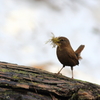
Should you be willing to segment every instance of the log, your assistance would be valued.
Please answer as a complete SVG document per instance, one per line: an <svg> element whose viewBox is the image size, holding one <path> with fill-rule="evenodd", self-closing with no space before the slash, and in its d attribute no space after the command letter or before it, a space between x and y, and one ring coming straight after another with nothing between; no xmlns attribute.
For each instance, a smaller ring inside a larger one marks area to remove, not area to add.
<svg viewBox="0 0 100 100"><path fill-rule="evenodd" d="M58 74L48 72L40 69L34 68L30 66L26 66L14 64L9 63L5 62L0 62L0 100L100 100L100 87L99 85L87 82L75 79L72 79L62 75L56 75Z"/></svg>

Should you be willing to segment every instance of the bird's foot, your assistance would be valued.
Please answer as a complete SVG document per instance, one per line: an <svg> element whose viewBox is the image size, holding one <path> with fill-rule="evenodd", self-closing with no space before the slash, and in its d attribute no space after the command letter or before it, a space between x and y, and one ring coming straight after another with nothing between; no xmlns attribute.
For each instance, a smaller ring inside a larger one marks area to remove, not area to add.
<svg viewBox="0 0 100 100"><path fill-rule="evenodd" d="M74 79L73 76L72 79Z"/></svg>
<svg viewBox="0 0 100 100"><path fill-rule="evenodd" d="M55 73L55 75L63 75L60 73Z"/></svg>
<svg viewBox="0 0 100 100"><path fill-rule="evenodd" d="M60 74L60 72L56 73L59 74Z"/></svg>

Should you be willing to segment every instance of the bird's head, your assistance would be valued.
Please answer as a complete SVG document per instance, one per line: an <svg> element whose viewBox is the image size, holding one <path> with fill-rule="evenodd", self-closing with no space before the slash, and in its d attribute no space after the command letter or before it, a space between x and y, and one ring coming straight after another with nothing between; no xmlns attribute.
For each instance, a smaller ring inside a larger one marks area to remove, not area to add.
<svg viewBox="0 0 100 100"><path fill-rule="evenodd" d="M65 37L57 37L53 36L49 41L46 42L52 42L50 43L54 46L52 47L59 46L66 46L70 44L69 40Z"/></svg>
<svg viewBox="0 0 100 100"><path fill-rule="evenodd" d="M58 41L57 42L58 46L68 46L70 44L69 40L65 37L57 37Z"/></svg>

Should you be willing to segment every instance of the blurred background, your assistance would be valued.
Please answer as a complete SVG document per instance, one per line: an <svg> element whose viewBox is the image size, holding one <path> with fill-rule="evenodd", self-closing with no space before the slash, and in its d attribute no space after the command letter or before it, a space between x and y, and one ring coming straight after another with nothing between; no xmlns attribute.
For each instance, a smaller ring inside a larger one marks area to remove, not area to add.
<svg viewBox="0 0 100 100"><path fill-rule="evenodd" d="M53 32L56 37L59 36L64 36L68 38L69 39L74 50L76 50L79 45L83 44L85 45L85 49L83 51L81 55L83 59L81 60L80 61L80 65L74 67L74 78L95 83L100 84L100 75L99 77L100 69L100 1L98 0L0 0L0 61L19 64L20 65L26 65L35 67L55 73L59 71L62 66L60 62L58 60L56 56L56 48L52 48L52 44L51 46L50 43L46 44L46 40L47 42L52 36L51 32ZM66 76L71 77L71 72L70 67L65 67L62 71L61 73Z"/></svg>

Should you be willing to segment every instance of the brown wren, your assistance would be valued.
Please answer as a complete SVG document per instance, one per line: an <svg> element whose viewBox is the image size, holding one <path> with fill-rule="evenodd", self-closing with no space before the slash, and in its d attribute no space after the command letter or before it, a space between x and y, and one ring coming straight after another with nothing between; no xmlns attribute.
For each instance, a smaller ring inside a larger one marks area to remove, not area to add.
<svg viewBox="0 0 100 100"><path fill-rule="evenodd" d="M81 56L80 55L85 46L86 45L80 45L76 51L75 52L71 46L70 41L65 37L54 37L51 39L52 43L53 43L57 45L57 52L56 50L58 60L60 61L63 66L58 73L58 75L65 66L70 66L71 67L72 75L72 79L73 77L73 68L74 66L79 64L79 59L81 59Z"/></svg>

